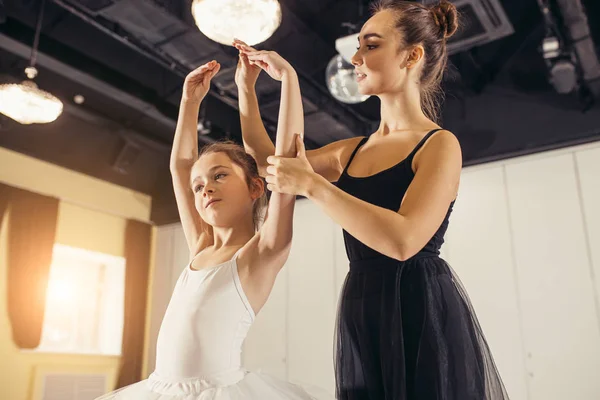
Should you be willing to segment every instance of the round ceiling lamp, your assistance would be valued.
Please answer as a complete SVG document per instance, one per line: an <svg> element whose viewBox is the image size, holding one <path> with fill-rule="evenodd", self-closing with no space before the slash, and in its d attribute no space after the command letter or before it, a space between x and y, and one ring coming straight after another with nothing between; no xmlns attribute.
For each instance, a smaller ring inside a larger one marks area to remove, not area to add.
<svg viewBox="0 0 600 400"><path fill-rule="evenodd" d="M213 41L230 46L235 38L242 40L251 46L263 42L272 36L281 23L281 8L278 0L192 0L192 14L196 24L201 32Z"/></svg>
<svg viewBox="0 0 600 400"><path fill-rule="evenodd" d="M38 18L29 66L24 70L29 79L20 84L10 83L0 85L0 113L1 113L22 124L45 123L49 123L57 119L63 111L63 103L57 98L51 94L38 88L33 79L37 76L38 72L35 66L41 28L41 24L43 17L45 4L45 0L42 1Z"/></svg>
<svg viewBox="0 0 600 400"><path fill-rule="evenodd" d="M363 102L369 98L369 95L364 95L359 92L358 84L354 67L339 54L332 58L326 69L326 81L328 89L334 98L344 103L353 104Z"/></svg>
<svg viewBox="0 0 600 400"><path fill-rule="evenodd" d="M63 111L63 103L57 98L51 94L38 88L36 84L31 80L27 80L19 84L4 84L0 85L0 113L1 113L22 124L45 123L50 123L57 119Z"/></svg>

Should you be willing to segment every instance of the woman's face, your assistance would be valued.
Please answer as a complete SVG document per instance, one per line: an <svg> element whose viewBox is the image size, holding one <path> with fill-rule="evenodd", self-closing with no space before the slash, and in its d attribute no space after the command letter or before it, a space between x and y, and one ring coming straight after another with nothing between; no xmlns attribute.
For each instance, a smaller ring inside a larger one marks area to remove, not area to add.
<svg viewBox="0 0 600 400"><path fill-rule="evenodd" d="M396 19L395 15L390 10L384 10L377 13L364 24L359 35L359 46L351 61L355 68L359 89L362 94L371 95L376 95L395 92L403 90L406 81L407 73L406 64L408 51L402 49L402 43L400 35L395 25Z"/></svg>

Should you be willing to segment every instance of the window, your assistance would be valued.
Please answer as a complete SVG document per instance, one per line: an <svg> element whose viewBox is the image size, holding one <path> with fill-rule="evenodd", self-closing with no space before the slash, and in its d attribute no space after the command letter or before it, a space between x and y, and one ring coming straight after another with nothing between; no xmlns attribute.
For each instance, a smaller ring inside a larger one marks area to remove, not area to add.
<svg viewBox="0 0 600 400"><path fill-rule="evenodd" d="M83 353L109 355L120 355L123 329L125 273L125 259L123 258L76 248L55 244L50 271L46 300L46 306L41 343L36 350L42 352Z"/></svg>

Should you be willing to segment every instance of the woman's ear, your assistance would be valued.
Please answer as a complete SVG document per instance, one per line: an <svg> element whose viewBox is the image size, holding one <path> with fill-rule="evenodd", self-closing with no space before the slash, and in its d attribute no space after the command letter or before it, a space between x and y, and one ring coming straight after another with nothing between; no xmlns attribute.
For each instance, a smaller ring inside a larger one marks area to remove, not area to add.
<svg viewBox="0 0 600 400"><path fill-rule="evenodd" d="M422 45L417 45L413 47L413 49L409 51L406 64L406 67L410 69L417 65L419 62L424 56L424 49Z"/></svg>

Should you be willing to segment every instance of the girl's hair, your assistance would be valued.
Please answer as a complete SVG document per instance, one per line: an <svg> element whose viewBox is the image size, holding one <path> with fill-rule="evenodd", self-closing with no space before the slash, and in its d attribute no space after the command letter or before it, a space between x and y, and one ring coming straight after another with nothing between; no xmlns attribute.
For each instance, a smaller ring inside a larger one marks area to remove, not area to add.
<svg viewBox="0 0 600 400"><path fill-rule="evenodd" d="M439 117L439 110L444 97L441 88L441 82L447 63L448 57L446 43L447 39L455 33L458 27L458 14L454 5L446 0L441 0L439 4L432 7L427 7L415 2L392 0L382 0L375 3L372 9L373 14L386 10L394 12L396 19L395 26L399 31L404 47L408 47L420 44L424 47L424 65L422 69L420 80L421 86L421 107L426 116L436 122Z"/></svg>
<svg viewBox="0 0 600 400"><path fill-rule="evenodd" d="M243 147L232 141L220 141L204 146L199 153L198 159L204 155L214 153L224 153L230 158L232 162L236 164L242 168L245 174L247 184L250 189L254 183L256 178L262 179L259 174L257 163L252 156L245 152ZM263 212L267 204L267 196L265 190L262 194L255 202L253 208L253 220L255 228L257 230L263 218Z"/></svg>

